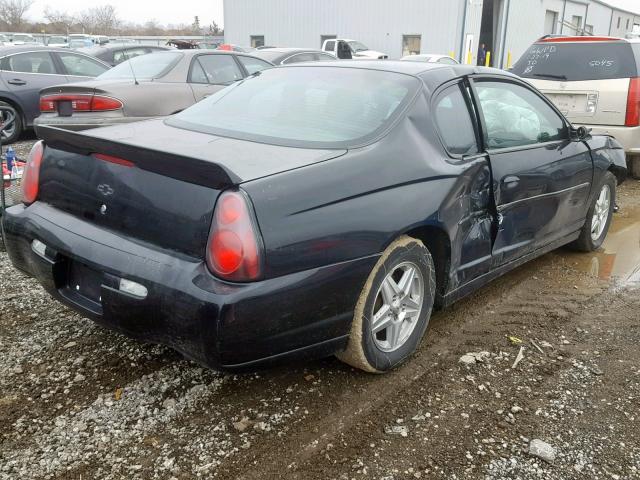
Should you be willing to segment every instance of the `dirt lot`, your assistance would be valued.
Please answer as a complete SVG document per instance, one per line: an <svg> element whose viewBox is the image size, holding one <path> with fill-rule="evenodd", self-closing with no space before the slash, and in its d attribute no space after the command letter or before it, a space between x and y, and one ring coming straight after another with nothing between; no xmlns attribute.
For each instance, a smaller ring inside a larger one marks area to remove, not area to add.
<svg viewBox="0 0 640 480"><path fill-rule="evenodd" d="M640 479L640 324L640 182L629 182L620 190L620 208L605 249L590 256L563 250L553 252L507 275L450 309L436 313L422 347L411 363L384 377L355 372L333 358L302 365L291 365L247 375L233 375L205 370L163 347L144 345L103 329L53 301L35 282L12 269L5 254L0 252L0 479L172 479L210 478L389 479L419 478L468 479ZM537 438L553 446L556 459L550 464L528 453L530 442ZM471 364L460 363L461 356L475 351ZM523 359L512 367L522 348Z"/></svg>

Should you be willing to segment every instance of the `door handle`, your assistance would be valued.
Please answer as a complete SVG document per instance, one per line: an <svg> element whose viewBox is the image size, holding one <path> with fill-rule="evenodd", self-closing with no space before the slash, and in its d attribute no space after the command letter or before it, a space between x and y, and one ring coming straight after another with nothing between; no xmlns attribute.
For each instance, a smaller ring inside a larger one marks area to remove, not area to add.
<svg viewBox="0 0 640 480"><path fill-rule="evenodd" d="M505 185L513 185L519 183L520 179L518 176L512 175L508 175L510 176L507 176L502 179L502 183Z"/></svg>
<svg viewBox="0 0 640 480"><path fill-rule="evenodd" d="M23 80L19 79L13 79L8 81L8 83L12 85L26 85L27 82Z"/></svg>

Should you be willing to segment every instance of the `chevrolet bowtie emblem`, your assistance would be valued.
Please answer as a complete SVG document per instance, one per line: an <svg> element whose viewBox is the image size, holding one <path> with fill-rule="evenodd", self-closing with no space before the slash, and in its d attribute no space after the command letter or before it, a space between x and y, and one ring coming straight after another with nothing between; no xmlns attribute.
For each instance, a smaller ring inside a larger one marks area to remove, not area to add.
<svg viewBox="0 0 640 480"><path fill-rule="evenodd" d="M101 194L105 196L109 196L113 194L114 192L113 188L111 187L107 184L101 184L99 185L98 185L97 189Z"/></svg>

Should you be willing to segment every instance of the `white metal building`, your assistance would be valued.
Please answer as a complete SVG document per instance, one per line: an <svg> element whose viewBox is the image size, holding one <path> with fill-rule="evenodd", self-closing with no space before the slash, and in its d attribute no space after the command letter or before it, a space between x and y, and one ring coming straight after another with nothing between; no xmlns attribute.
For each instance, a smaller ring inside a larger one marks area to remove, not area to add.
<svg viewBox="0 0 640 480"><path fill-rule="evenodd" d="M531 43L545 34L585 34L623 36L635 28L640 30L640 13L634 13L612 7L602 0L224 0L224 25L226 42L241 45L319 48L324 39L339 37L359 40L371 49L387 53L391 59L412 53L437 53L450 54L462 62L477 63L478 45L483 42L491 53L493 66L504 67L511 61L515 62Z"/></svg>

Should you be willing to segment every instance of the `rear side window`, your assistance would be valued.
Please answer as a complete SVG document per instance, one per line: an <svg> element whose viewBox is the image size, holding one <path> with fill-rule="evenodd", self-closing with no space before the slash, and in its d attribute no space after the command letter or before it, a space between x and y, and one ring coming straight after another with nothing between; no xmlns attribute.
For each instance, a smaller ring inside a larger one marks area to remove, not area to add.
<svg viewBox="0 0 640 480"><path fill-rule="evenodd" d="M441 138L448 152L455 155L463 155L477 153L478 149L475 133L469 110L461 89L459 85L455 85L448 88L438 96L435 105L435 118Z"/></svg>
<svg viewBox="0 0 640 480"><path fill-rule="evenodd" d="M327 42L325 47L324 50L327 51L334 51L335 49L335 44L336 42L332 40Z"/></svg>
<svg viewBox="0 0 640 480"><path fill-rule="evenodd" d="M513 67L512 72L522 77L529 78L568 81L597 80L638 77L638 65L632 48L629 43L614 42L588 42L548 43L533 44Z"/></svg>

